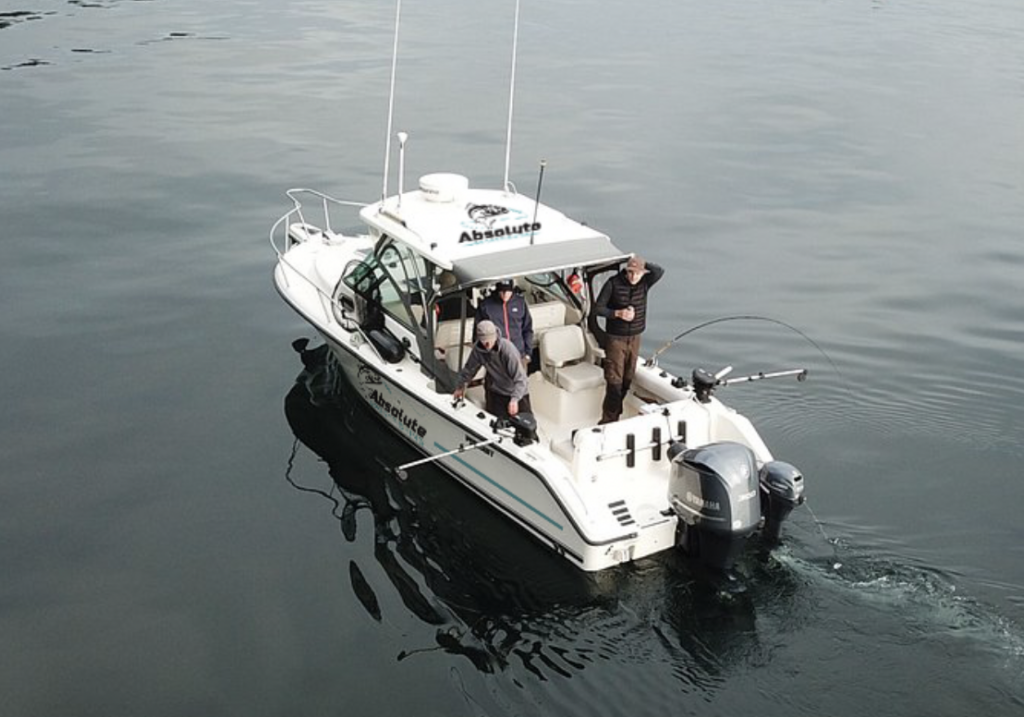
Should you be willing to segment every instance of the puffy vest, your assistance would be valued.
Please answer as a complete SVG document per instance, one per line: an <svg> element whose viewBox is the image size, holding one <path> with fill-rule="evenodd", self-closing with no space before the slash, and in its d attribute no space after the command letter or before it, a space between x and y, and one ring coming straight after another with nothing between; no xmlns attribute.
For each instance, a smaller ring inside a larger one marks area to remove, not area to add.
<svg viewBox="0 0 1024 717"><path fill-rule="evenodd" d="M641 281L635 285L631 284L620 272L610 279L611 293L607 306L612 309L623 309L629 306L634 307L634 320L630 322L612 316L606 319L606 330L608 334L618 336L631 336L640 334L645 330L646 322L647 299L649 287L647 282Z"/></svg>

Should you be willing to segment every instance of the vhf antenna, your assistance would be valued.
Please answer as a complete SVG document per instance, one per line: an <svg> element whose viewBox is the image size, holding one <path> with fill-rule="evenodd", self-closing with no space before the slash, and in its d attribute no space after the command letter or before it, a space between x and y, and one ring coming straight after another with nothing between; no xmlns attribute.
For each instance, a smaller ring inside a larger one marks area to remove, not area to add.
<svg viewBox="0 0 1024 717"><path fill-rule="evenodd" d="M510 84L509 95L509 103L506 144L503 189L507 192L510 188L509 177L512 134L512 127L517 50L519 26L520 8L520 0L516 0L515 9L514 31L513 35Z"/></svg>
<svg viewBox="0 0 1024 717"><path fill-rule="evenodd" d="M382 205L387 196L390 152L395 90L395 86L398 50L399 33L402 1L397 0L396 5L394 39L390 83L388 111L382 189Z"/></svg>

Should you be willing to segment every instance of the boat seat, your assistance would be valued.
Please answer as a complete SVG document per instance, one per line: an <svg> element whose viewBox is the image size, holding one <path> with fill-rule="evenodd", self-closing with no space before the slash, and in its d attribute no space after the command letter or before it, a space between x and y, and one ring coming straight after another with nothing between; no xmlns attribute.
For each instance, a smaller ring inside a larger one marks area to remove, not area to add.
<svg viewBox="0 0 1024 717"><path fill-rule="evenodd" d="M571 392L575 392L602 386L604 382L603 370L594 364L585 361L586 347L583 331L577 324L549 328L540 338L540 348L541 364L545 377L557 386Z"/></svg>
<svg viewBox="0 0 1024 717"><path fill-rule="evenodd" d="M560 301L549 301L528 305L534 333L538 338L551 328L564 326L566 318L566 304Z"/></svg>

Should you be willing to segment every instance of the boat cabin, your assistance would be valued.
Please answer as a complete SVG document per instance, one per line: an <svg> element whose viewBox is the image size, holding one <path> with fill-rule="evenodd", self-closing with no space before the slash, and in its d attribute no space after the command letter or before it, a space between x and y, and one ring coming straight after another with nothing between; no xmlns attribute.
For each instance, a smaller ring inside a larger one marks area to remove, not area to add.
<svg viewBox="0 0 1024 717"><path fill-rule="evenodd" d="M604 386L601 364L603 331L589 311L599 285L630 256L616 247L607 236L525 196L498 190L470 190L464 178L454 175L430 175L421 180L421 188L364 208L360 214L376 240L371 249L344 269L335 294L337 304L345 306L385 359L395 363L410 355L432 379L434 391L450 393L471 350L476 307L499 280L513 280L515 289L525 300L535 329L530 381L531 401L541 423L589 425L598 421ZM467 397L483 407L482 388L471 387Z"/></svg>

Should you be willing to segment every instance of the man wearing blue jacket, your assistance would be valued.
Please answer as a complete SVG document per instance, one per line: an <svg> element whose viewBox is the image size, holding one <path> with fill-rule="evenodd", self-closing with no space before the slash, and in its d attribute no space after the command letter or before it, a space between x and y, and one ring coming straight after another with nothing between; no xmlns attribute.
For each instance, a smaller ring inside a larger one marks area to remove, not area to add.
<svg viewBox="0 0 1024 717"><path fill-rule="evenodd" d="M525 299L514 291L514 282L510 279L504 279L497 283L493 292L478 305L475 316L475 325L485 320L493 322L498 328L502 336L513 343L522 358L524 367L528 365L532 354L534 336L532 320Z"/></svg>

